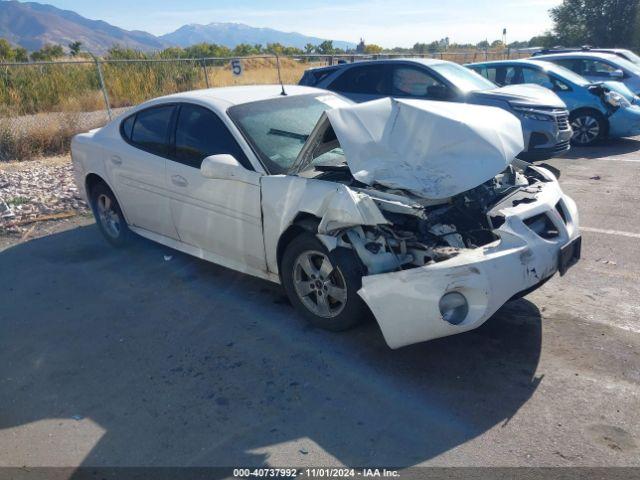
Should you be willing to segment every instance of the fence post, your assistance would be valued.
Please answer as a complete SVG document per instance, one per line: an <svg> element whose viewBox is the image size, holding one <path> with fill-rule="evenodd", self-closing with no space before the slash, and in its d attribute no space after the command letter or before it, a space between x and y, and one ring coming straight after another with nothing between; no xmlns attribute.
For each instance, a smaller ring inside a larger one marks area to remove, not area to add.
<svg viewBox="0 0 640 480"><path fill-rule="evenodd" d="M90 52L88 52L93 59L95 63L102 92L108 114L109 120L110 122L112 119L112 113L109 99L108 95L104 81L102 70L99 61L95 55Z"/></svg>
<svg viewBox="0 0 640 480"><path fill-rule="evenodd" d="M210 87L210 85L207 71L206 64L206 59L203 58L201 61L202 68L204 73L205 80L207 89L211 88Z"/></svg>

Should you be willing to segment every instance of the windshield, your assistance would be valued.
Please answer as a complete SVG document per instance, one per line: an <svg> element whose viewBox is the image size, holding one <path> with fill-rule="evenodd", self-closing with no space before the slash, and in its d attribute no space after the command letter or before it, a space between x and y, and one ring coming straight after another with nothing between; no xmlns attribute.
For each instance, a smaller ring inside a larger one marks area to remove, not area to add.
<svg viewBox="0 0 640 480"><path fill-rule="evenodd" d="M326 92L316 94L291 96L243 104L232 107L228 110L228 114L245 136L256 152L267 169L272 174L284 174L292 167L302 148L322 114L326 110L351 104L351 102L339 96Z"/></svg>
<svg viewBox="0 0 640 480"><path fill-rule="evenodd" d="M640 66L640 57L630 50L623 50L618 51L627 59L631 62L639 66Z"/></svg>
<svg viewBox="0 0 640 480"><path fill-rule="evenodd" d="M640 66L637 65L621 57L617 56L613 58L608 59L616 65L628 70L636 74L640 75Z"/></svg>
<svg viewBox="0 0 640 480"><path fill-rule="evenodd" d="M434 70L441 75L459 89L464 92L479 90L484 90L495 89L497 85L473 71L469 69L453 63L439 63L429 66Z"/></svg>

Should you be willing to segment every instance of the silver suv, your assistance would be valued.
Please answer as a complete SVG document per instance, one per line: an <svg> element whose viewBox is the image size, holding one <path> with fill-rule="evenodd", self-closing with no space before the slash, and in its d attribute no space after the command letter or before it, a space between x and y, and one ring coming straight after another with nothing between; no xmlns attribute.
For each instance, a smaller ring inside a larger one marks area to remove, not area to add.
<svg viewBox="0 0 640 480"><path fill-rule="evenodd" d="M361 62L309 69L304 74L299 83L337 92L357 102L362 102L389 96L400 98L416 98L494 106L507 110L521 119L526 149L518 158L529 161L550 159L561 155L569 151L572 132L569 122L569 113L564 103L554 92L538 85L514 85L501 88L487 79L464 67L452 62L428 59L388 59Z"/></svg>

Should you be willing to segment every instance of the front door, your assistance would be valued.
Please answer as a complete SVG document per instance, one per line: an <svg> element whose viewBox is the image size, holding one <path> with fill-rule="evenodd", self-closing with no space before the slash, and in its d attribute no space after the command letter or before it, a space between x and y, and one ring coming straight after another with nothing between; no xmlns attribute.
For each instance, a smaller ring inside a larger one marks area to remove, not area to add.
<svg viewBox="0 0 640 480"><path fill-rule="evenodd" d="M171 210L173 221L181 241L208 252L217 263L239 270L266 270L261 217L260 174L256 172L253 180L248 183L231 180L209 179L202 176L200 170L203 159L212 154L231 154L242 164L251 168L243 152L227 128L214 112L206 108L190 104L182 104L177 115L175 135L175 147L166 169L167 182L171 193Z"/></svg>

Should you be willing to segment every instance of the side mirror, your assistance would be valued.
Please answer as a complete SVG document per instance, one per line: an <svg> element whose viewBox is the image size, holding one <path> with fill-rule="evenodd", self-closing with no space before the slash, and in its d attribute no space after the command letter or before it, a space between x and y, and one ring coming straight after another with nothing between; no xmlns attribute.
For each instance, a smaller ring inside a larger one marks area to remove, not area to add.
<svg viewBox="0 0 640 480"><path fill-rule="evenodd" d="M625 76L625 74L623 70L619 69L611 72L610 73L610 77L612 78L619 79L623 79Z"/></svg>
<svg viewBox="0 0 640 480"><path fill-rule="evenodd" d="M240 164L235 157L229 154L217 154L205 158L201 165L201 175L206 178L214 179L240 181L246 183L255 183L258 176L257 172L250 171Z"/></svg>

